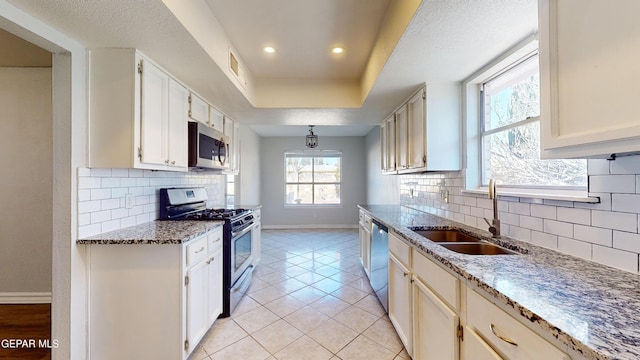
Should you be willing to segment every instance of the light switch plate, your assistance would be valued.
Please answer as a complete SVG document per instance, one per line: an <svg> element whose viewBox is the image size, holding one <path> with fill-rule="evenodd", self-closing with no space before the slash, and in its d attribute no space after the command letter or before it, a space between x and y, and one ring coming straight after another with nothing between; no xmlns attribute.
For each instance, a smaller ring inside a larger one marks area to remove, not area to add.
<svg viewBox="0 0 640 360"><path fill-rule="evenodd" d="M134 199L133 194L129 193L128 193L126 194L125 195L125 207L128 209L130 209L134 207Z"/></svg>

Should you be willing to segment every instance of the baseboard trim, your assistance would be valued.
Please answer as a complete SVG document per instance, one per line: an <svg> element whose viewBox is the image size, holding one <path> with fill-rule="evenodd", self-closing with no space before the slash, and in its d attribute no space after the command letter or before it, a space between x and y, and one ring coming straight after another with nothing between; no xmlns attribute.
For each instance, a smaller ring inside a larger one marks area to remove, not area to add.
<svg viewBox="0 0 640 360"><path fill-rule="evenodd" d="M357 229L359 225L355 224L316 224L294 225L266 225L262 224L262 229L267 230L274 230L297 229Z"/></svg>
<svg viewBox="0 0 640 360"><path fill-rule="evenodd" d="M52 296L51 292L0 292L0 304L44 304L52 302Z"/></svg>

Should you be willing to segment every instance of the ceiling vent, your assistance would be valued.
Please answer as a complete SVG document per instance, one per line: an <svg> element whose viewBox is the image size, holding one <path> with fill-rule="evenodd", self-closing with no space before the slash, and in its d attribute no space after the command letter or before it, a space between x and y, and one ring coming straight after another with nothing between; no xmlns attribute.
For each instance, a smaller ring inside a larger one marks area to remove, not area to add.
<svg viewBox="0 0 640 360"><path fill-rule="evenodd" d="M230 49L229 52L229 68L234 77L237 79L242 88L246 89L246 77L244 71L241 67L240 63L237 58Z"/></svg>

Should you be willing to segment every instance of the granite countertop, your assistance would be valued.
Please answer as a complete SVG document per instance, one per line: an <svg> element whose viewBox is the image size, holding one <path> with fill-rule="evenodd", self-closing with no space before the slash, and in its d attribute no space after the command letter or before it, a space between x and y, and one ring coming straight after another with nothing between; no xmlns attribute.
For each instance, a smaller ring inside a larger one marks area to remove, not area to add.
<svg viewBox="0 0 640 360"><path fill-rule="evenodd" d="M77 244L181 244L189 241L213 229L223 226L224 222L220 220L201 220L197 221L181 220L177 221L171 220L157 220L154 221L109 232L77 240Z"/></svg>
<svg viewBox="0 0 640 360"><path fill-rule="evenodd" d="M486 295L504 307L513 309L510 313L524 322L528 322L542 334L555 339L572 351L590 359L640 359L640 276L509 238L491 239L489 232L403 206L361 205L362 209L397 232L424 254L456 273L473 287L481 289ZM478 235L485 239L524 253L513 256L480 256L459 254L448 250L406 228L410 226L421 227L425 229L440 229L453 228Z"/></svg>

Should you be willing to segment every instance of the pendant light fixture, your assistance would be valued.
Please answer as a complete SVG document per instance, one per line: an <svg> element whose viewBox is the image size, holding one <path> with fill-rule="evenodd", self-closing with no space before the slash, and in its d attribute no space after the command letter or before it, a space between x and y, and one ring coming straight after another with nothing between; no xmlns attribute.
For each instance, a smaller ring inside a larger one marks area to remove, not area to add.
<svg viewBox="0 0 640 360"><path fill-rule="evenodd" d="M309 133L306 137L306 147L309 148L316 148L318 145L318 136L313 133L313 129L314 125L309 125Z"/></svg>

